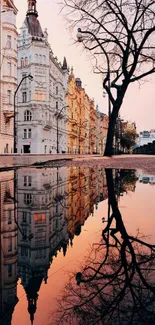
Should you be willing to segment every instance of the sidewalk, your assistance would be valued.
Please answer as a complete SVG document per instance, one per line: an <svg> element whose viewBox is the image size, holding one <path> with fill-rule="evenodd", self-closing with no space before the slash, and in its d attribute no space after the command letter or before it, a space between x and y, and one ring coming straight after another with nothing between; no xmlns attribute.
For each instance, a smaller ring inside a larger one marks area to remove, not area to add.
<svg viewBox="0 0 155 325"><path fill-rule="evenodd" d="M43 155L37 155L31 154L33 155L21 154L12 154L10 155L0 155L0 170L4 169L5 168L6 169L14 167L23 167L30 166L34 164L46 162L44 163L48 162L46 161L53 162L64 161L80 159L87 159L89 160L93 158L95 156L93 155L69 155L63 154ZM102 157L100 156L94 155L97 157Z"/></svg>
<svg viewBox="0 0 155 325"><path fill-rule="evenodd" d="M145 155L125 155L109 157L105 157L97 155L60 155L62 154L56 155L19 155L15 154L15 155L0 156L0 171L9 170L14 168L23 167L33 166L48 167L53 167L56 165L71 167L69 166L86 167L90 167L94 168L98 167L103 168L107 168L130 169L137 169L142 170L146 172L155 174L155 156Z"/></svg>

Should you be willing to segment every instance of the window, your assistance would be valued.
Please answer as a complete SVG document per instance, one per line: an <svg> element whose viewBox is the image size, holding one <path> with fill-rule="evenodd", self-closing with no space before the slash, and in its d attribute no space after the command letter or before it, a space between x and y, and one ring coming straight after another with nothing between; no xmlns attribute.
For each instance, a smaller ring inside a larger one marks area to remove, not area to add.
<svg viewBox="0 0 155 325"><path fill-rule="evenodd" d="M12 237L9 237L8 240L8 252L12 252Z"/></svg>
<svg viewBox="0 0 155 325"><path fill-rule="evenodd" d="M14 49L17 50L17 47L16 38L14 38Z"/></svg>
<svg viewBox="0 0 155 325"><path fill-rule="evenodd" d="M9 62L7 63L8 71L8 76L11 76L11 62Z"/></svg>
<svg viewBox="0 0 155 325"><path fill-rule="evenodd" d="M31 121L32 119L32 113L28 110L24 112L24 121Z"/></svg>
<svg viewBox="0 0 155 325"><path fill-rule="evenodd" d="M32 203L32 195L28 193L25 193L24 196L24 202L27 206L28 205Z"/></svg>
<svg viewBox="0 0 155 325"><path fill-rule="evenodd" d="M27 129L24 129L24 139L27 139Z"/></svg>
<svg viewBox="0 0 155 325"><path fill-rule="evenodd" d="M46 64L46 57L47 56L43 55L43 63Z"/></svg>
<svg viewBox="0 0 155 325"><path fill-rule="evenodd" d="M12 214L10 209L9 211L8 209L8 224L12 224L12 215L10 214Z"/></svg>
<svg viewBox="0 0 155 325"><path fill-rule="evenodd" d="M24 58L22 56L21 61L21 67L24 67Z"/></svg>
<svg viewBox="0 0 155 325"><path fill-rule="evenodd" d="M28 256L28 248L26 247L21 247L21 256Z"/></svg>
<svg viewBox="0 0 155 325"><path fill-rule="evenodd" d="M25 39L26 35L26 31L24 29L23 31L23 39Z"/></svg>
<svg viewBox="0 0 155 325"><path fill-rule="evenodd" d="M28 129L28 137L29 139L33 136L32 135L31 129Z"/></svg>
<svg viewBox="0 0 155 325"><path fill-rule="evenodd" d="M11 90L7 90L8 105L9 104L11 104Z"/></svg>
<svg viewBox="0 0 155 325"><path fill-rule="evenodd" d="M58 85L56 88L56 95L58 95Z"/></svg>
<svg viewBox="0 0 155 325"><path fill-rule="evenodd" d="M47 215L43 214L36 213L35 215L34 213L34 218L35 224L45 224L46 222L46 216Z"/></svg>
<svg viewBox="0 0 155 325"><path fill-rule="evenodd" d="M8 267L8 277L12 277L12 264L9 264Z"/></svg>
<svg viewBox="0 0 155 325"><path fill-rule="evenodd" d="M42 55L39 55L39 63L42 64Z"/></svg>
<svg viewBox="0 0 155 325"><path fill-rule="evenodd" d="M22 228L22 233L23 237L22 240L26 240L27 238L27 229L26 228Z"/></svg>
<svg viewBox="0 0 155 325"><path fill-rule="evenodd" d="M22 79L25 78L22 83L22 84L25 88L27 81L26 76L28 75L25 73L22 74Z"/></svg>
<svg viewBox="0 0 155 325"><path fill-rule="evenodd" d="M9 35L7 35L7 48L10 49L11 49L11 36Z"/></svg>
<svg viewBox="0 0 155 325"><path fill-rule="evenodd" d="M29 101L31 101L31 91L29 91Z"/></svg>
<svg viewBox="0 0 155 325"><path fill-rule="evenodd" d="M27 92L22 92L22 102L25 103L27 102Z"/></svg>
<svg viewBox="0 0 155 325"><path fill-rule="evenodd" d="M27 222L27 212L23 212L23 215L22 222L25 223Z"/></svg>
<svg viewBox="0 0 155 325"><path fill-rule="evenodd" d="M29 65L28 64L28 58L26 56L25 61L25 66Z"/></svg>
<svg viewBox="0 0 155 325"><path fill-rule="evenodd" d="M56 108L58 111L58 102L56 102Z"/></svg>
<svg viewBox="0 0 155 325"><path fill-rule="evenodd" d="M32 133L31 129L24 129L24 139L30 139L32 137Z"/></svg>
<svg viewBox="0 0 155 325"><path fill-rule="evenodd" d="M32 177L30 176L24 176L24 186L29 186L30 187L32 183Z"/></svg>

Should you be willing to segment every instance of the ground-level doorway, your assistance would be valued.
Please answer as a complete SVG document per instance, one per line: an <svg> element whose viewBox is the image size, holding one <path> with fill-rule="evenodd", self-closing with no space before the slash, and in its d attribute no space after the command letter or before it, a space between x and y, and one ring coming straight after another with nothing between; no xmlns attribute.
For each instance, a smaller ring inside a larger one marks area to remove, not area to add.
<svg viewBox="0 0 155 325"><path fill-rule="evenodd" d="M23 153L30 153L30 145L24 145L23 148Z"/></svg>

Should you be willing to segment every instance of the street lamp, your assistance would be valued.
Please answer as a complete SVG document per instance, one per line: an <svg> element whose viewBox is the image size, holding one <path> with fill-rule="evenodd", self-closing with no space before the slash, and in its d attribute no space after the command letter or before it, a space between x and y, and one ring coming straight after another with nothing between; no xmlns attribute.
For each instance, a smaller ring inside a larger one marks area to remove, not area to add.
<svg viewBox="0 0 155 325"><path fill-rule="evenodd" d="M16 120L16 96L19 89L24 80L28 78L31 82L33 80L33 76L30 74L25 76L21 79L21 80L15 91L14 96L14 128L13 126L14 134L14 153L18 152L17 151L17 147L16 149L17 143L16 139L17 135Z"/></svg>
<svg viewBox="0 0 155 325"><path fill-rule="evenodd" d="M67 105L66 105L64 106L63 106L59 112L58 112L56 117L57 121L57 155L59 152L59 119L61 115L61 111L62 113L63 109L68 108L70 107Z"/></svg>

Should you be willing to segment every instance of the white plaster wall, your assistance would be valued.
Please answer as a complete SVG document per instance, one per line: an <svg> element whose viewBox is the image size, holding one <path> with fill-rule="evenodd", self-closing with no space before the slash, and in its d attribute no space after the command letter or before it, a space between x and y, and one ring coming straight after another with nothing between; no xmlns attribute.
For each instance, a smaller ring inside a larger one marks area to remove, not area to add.
<svg viewBox="0 0 155 325"><path fill-rule="evenodd" d="M3 1L3 5L1 15L2 24L1 29L1 71L1 78L2 82L0 86L0 96L1 100L0 111L0 154L7 153L12 153L13 151L14 130L13 129L13 110L14 112L13 99L14 93L17 86L17 37L16 20L16 16L17 12L10 7L5 7ZM11 36L11 48L8 47L7 36ZM9 104L7 90L11 90L11 100ZM12 63L11 64L11 76L9 75L8 68L8 62ZM5 118L8 116L8 112L12 118ZM12 112L12 114L9 113Z"/></svg>

